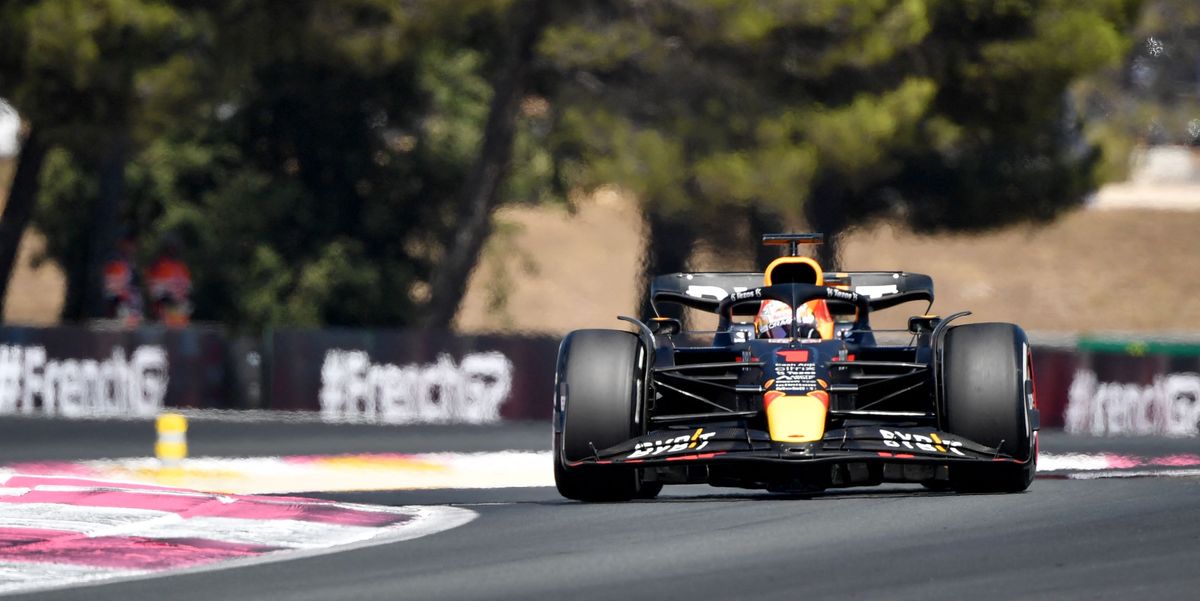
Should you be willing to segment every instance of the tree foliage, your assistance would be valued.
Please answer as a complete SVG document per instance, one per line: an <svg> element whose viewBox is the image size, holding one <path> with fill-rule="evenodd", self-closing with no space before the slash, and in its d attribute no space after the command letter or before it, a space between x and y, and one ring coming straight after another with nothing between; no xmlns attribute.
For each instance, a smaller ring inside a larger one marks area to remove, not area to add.
<svg viewBox="0 0 1200 601"><path fill-rule="evenodd" d="M175 75L196 66L193 52L202 42L206 22L189 8L161 0L44 0L0 5L0 87L35 130L24 158L37 167L50 146L69 151L77 162L96 174L97 188L91 198L75 199L77 213L51 219L69 226L69 231L48 231L55 258L61 258L69 275L65 314L77 318L86 313L87 300L98 306L101 256L115 242L119 201L123 193L123 166L133 138L150 139L162 132L154 126L183 116L178 110L186 97L199 91ZM38 173L16 182L11 198L19 204L12 207L17 213L31 213L37 195ZM3 234L0 247L15 247L25 223ZM0 258L5 285L12 258L6 251ZM172 117L164 116L162 109L171 110Z"/></svg>
<svg viewBox="0 0 1200 601"><path fill-rule="evenodd" d="M1152 0L1147 2L1132 31L1133 45L1122 61L1074 84L1074 108L1087 122L1086 135L1090 141L1106 150L1103 167L1105 175L1111 179L1127 176L1129 163L1126 159L1131 148L1138 145L1169 144L1200 145L1200 44L1200 4L1186 0Z"/></svg>
<svg viewBox="0 0 1200 601"><path fill-rule="evenodd" d="M298 0L292 1L36 0L0 5L0 90L44 137L46 153L34 220L48 237L47 257L65 266L79 298L118 219L142 235L144 261L167 234L180 236L194 274L196 316L251 331L275 325L400 325L449 322L498 203L560 200L571 190L618 184L639 196L651 239L646 270L684 269L694 241L734 239L801 219L833 235L878 216L900 216L919 229L980 228L1051 217L1076 203L1101 180L1102 147L1111 149L1067 93L1082 77L1119 64L1129 51L1138 0L814 0L646 2L631 0L585 0L566 4L532 0ZM67 318L84 317L82 302L68 303Z"/></svg>
<svg viewBox="0 0 1200 601"><path fill-rule="evenodd" d="M542 49L554 71L555 99L562 112L555 139L576 185L622 184L642 198L646 213L689 224L704 237L731 224L726 215L746 214L746 206L769 215L800 218L834 236L849 226L882 215L899 214L920 229L995 227L1021 220L1044 220L1073 205L1097 185L1096 149L1083 138L1064 94L1074 79L1119 61L1130 44L1126 33L1136 12L1137 2L1076 2L892 0L747 3L703 0L685 3L589 2L547 34Z"/></svg>
<svg viewBox="0 0 1200 601"><path fill-rule="evenodd" d="M201 2L189 11L176 5L163 16L145 7L120 7L119 3L85 2L92 15L78 6L47 0L27 7L28 14L63 10L80 22L105 21L127 9L153 24L175 17L172 41L150 44L161 56L131 76L138 100L128 119L135 134L120 219L141 236L144 262L166 235L180 236L195 280L196 316L252 330L271 325L400 325L414 322L424 309L429 282L462 217L454 201L479 150L492 96L491 80L513 11L508 1L391 3L374 0L313 0L283 3ZM113 122L85 99L51 91L13 94L14 100L33 125L58 122L55 114L24 109L47 97L87 112L76 121L98 129L94 136L73 128L54 149L42 175L43 188L35 222L49 236L48 256L82 278L88 273L94 209L101 179L93 149L104 144ZM109 81L109 49L86 50L80 40L64 40L63 47L96 59L84 66L88 80ZM516 150L544 173L548 161L523 120ZM505 199L544 191L538 169L527 169L507 187ZM75 77L70 56L46 66L59 79ZM30 16L22 31L31 38L49 34ZM32 80L29 68L12 70L14 82ZM14 45L31 62L33 43ZM122 105L105 99L96 105Z"/></svg>

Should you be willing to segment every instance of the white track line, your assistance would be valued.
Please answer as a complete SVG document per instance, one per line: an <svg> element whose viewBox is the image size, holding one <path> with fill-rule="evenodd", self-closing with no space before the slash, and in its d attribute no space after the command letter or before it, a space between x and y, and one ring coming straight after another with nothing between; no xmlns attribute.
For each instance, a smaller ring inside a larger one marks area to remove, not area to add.
<svg viewBox="0 0 1200 601"><path fill-rule="evenodd" d="M1120 470L1073 473L1067 475L1069 479L1084 480L1119 478L1166 477L1200 477L1200 469L1159 469L1155 470Z"/></svg>
<svg viewBox="0 0 1200 601"><path fill-rule="evenodd" d="M56 588L68 588L110 582L123 579L133 579L147 576L147 572L136 570L121 570L62 564L15 562L0 562L0 595L31 592Z"/></svg>

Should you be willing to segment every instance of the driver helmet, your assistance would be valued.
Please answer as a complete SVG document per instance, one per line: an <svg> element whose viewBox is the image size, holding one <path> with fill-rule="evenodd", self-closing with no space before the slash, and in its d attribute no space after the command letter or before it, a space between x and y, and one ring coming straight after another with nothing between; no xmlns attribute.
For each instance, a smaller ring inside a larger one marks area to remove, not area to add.
<svg viewBox="0 0 1200 601"><path fill-rule="evenodd" d="M798 338L820 338L814 314L810 311L800 310L793 319L792 309L788 304L774 300L768 300L763 302L754 322L756 336L761 339L787 339L792 337L794 329Z"/></svg>

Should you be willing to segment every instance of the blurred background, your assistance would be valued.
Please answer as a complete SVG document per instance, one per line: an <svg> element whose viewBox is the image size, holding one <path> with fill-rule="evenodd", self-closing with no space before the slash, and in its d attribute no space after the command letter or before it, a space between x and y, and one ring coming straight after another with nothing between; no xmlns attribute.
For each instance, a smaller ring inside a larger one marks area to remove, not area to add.
<svg viewBox="0 0 1200 601"><path fill-rule="evenodd" d="M316 409L402 422L459 418L385 413L386 390L405 369L463 369L471 356L497 359L467 376L507 384L502 397L548 396L518 374L552 370L555 339L575 327L620 327L617 314L643 314L645 275L688 270L758 270L778 252L758 245L763 232L821 231L829 238L816 252L827 268L907 270L932 274L937 286L936 312L974 311L978 319L1018 322L1041 344L1069 355L1059 377L1062 396L1099 351L1155 363L1099 380L1153 387L1157 377L1200 370L1200 130L1200 5L1190 0L836 0L804 1L294 0L290 1L34 0L0 3L0 284L4 323L0 370L15 384L0 395L0 411L60 412L69 398L86 412L142 411L103 380L146 345L162 349L166 405ZM102 374L95 385L33 388L20 374L68 370ZM498 409L500 415L541 416L549 403L533 409Z"/></svg>

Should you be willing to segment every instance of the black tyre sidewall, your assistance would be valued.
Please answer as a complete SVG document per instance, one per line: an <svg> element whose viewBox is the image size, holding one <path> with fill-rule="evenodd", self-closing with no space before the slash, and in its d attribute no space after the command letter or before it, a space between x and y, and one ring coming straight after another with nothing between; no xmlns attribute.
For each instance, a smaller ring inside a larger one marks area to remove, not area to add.
<svg viewBox="0 0 1200 601"><path fill-rule="evenodd" d="M639 393L638 386L637 361L640 344L636 336L628 332L612 330L582 330L571 333L563 345L563 373L559 376L565 385L565 395L562 419L562 457L568 461L577 461L593 456L593 448L601 450L628 440L634 436L634 413Z"/></svg>
<svg viewBox="0 0 1200 601"><path fill-rule="evenodd" d="M948 432L995 449L1023 463L1001 463L985 466L958 466L950 472L958 474L956 488L1009 491L1024 490L1032 479L1036 459L1025 387L1027 377L1028 339L1019 326L1003 323L983 323L954 326L947 331L943 344L943 422Z"/></svg>
<svg viewBox="0 0 1200 601"><path fill-rule="evenodd" d="M579 330L567 335L559 349L555 414L555 480L559 492L569 498L588 501L614 501L653 497L659 489L642 486L637 471L629 468L588 466L571 467L566 463L593 457L596 452L623 442L642 433L634 412L645 409L641 397L644 391L638 359L642 352L640 340L631 333L615 330Z"/></svg>

